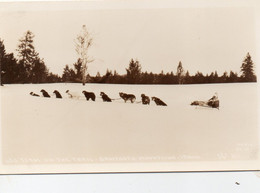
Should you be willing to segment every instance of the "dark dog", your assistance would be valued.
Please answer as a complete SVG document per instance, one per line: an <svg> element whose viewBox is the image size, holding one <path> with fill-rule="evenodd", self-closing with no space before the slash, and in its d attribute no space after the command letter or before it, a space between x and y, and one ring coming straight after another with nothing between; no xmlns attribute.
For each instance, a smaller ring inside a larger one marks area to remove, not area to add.
<svg viewBox="0 0 260 193"><path fill-rule="evenodd" d="M104 102L112 102L112 101L104 92L100 92L100 96L101 96Z"/></svg>
<svg viewBox="0 0 260 193"><path fill-rule="evenodd" d="M87 101L90 99L93 101L95 101L96 96L95 95L93 92L82 91L82 92L85 96Z"/></svg>
<svg viewBox="0 0 260 193"><path fill-rule="evenodd" d="M30 95L39 97L40 95L33 93L35 92L30 92Z"/></svg>
<svg viewBox="0 0 260 193"><path fill-rule="evenodd" d="M151 97L152 99L156 104L156 105L161 106L167 106L167 104L165 103L160 99L156 97Z"/></svg>
<svg viewBox="0 0 260 193"><path fill-rule="evenodd" d="M43 96L46 97L50 98L50 95L47 93L49 92L47 92L43 89L39 92L42 92Z"/></svg>
<svg viewBox="0 0 260 193"><path fill-rule="evenodd" d="M150 98L144 94L141 94L142 102L142 104L146 105L147 103L149 106L150 102Z"/></svg>
<svg viewBox="0 0 260 193"><path fill-rule="evenodd" d="M132 104L136 99L135 95L131 94L127 94L122 92L119 92L119 95L126 103L128 100L131 101Z"/></svg>
<svg viewBox="0 0 260 193"><path fill-rule="evenodd" d="M56 98L62 98L61 94L56 90L55 89L53 93L56 95Z"/></svg>

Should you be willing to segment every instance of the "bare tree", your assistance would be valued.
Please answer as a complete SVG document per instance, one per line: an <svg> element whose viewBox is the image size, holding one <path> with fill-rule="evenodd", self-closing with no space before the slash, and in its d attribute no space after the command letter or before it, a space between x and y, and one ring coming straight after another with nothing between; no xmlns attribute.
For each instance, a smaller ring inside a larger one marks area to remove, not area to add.
<svg viewBox="0 0 260 193"><path fill-rule="evenodd" d="M87 64L92 62L94 61L93 59L89 57L88 52L89 48L91 47L93 43L93 39L90 34L87 30L86 26L84 24L80 33L75 41L76 47L76 51L79 56L80 59L82 63L82 84L85 85L86 81Z"/></svg>

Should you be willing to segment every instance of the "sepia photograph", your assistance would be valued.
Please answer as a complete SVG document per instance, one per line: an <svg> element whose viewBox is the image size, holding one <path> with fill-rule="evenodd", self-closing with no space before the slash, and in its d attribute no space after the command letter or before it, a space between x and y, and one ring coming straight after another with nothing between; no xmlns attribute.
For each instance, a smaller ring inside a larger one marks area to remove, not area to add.
<svg viewBox="0 0 260 193"><path fill-rule="evenodd" d="M260 169L259 87L258 79L259 59L259 24L257 10L254 3L234 4L197 4L178 4L167 1L158 2L130 1L59 1L53 2L0 2L0 40L1 90L0 163L0 174L57 173L148 172L199 171L244 171Z"/></svg>

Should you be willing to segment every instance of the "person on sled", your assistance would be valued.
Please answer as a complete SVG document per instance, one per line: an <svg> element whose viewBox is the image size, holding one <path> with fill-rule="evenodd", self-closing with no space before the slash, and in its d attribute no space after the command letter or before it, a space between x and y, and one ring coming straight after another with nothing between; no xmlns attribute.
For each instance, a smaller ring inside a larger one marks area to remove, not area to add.
<svg viewBox="0 0 260 193"><path fill-rule="evenodd" d="M216 93L212 96L214 97L212 97L208 100L207 105L213 108L218 108L219 110L219 103L218 94Z"/></svg>

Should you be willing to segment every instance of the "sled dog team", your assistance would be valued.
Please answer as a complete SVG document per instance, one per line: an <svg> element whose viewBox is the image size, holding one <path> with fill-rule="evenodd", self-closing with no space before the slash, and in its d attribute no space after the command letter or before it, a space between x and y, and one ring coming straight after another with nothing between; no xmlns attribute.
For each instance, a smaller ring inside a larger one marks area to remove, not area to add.
<svg viewBox="0 0 260 193"><path fill-rule="evenodd" d="M136 99L135 95L131 94L123 93L124 92L119 92L120 99L123 99L125 103L129 100L132 104L133 103L137 100ZM83 93L87 101L91 100L94 101L96 100L96 95L92 92L88 92L84 90L81 92ZM116 99L111 99L106 93L102 92L100 92L100 97L102 98L103 102L112 102L112 100L118 100ZM160 99L156 97L151 97L151 100L155 102L156 105L161 106L167 106L167 104ZM142 104L147 105L151 104L150 103L150 98L144 94L141 94L141 99ZM70 92L68 89L66 92L69 98L74 98L79 99L80 96L76 93ZM49 98L51 97L48 92L43 89L40 92L42 93L43 97L47 97ZM55 94L56 98L62 98L61 94L56 90L54 90L53 93ZM30 95L39 97L40 95L37 94L33 92L30 92Z"/></svg>
<svg viewBox="0 0 260 193"><path fill-rule="evenodd" d="M207 101L193 101L190 105L215 108L219 109L219 103L218 94L216 93L215 92L214 96ZM119 92L119 94L120 98L124 100L125 104L128 100L129 101L132 103L133 103L137 100L136 99L135 95L131 94L123 93L124 92ZM92 92L88 92L84 90L82 92L84 95L87 101L91 100L94 101L96 100L96 97L94 93ZM156 105L161 106L166 106L168 105L159 98L155 97L151 97L152 101L154 101ZM150 103L150 98L144 94L141 94L141 101L143 105L149 105ZM102 92L100 92L100 95L103 101L106 102L112 102L112 100L117 100L115 99L111 99L106 93ZM75 93L71 92L68 90L65 92L68 94L69 98L77 98L77 100L80 96ZM43 89L40 91L44 97L50 97L50 96L47 91L46 91ZM53 91L53 92L56 96L56 98L62 98L61 94L56 90ZM40 95L33 93L35 92L30 92L30 95L39 97Z"/></svg>

